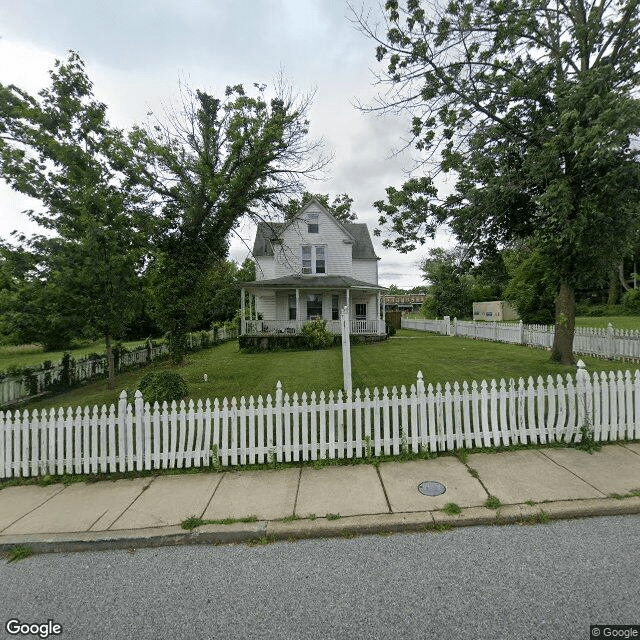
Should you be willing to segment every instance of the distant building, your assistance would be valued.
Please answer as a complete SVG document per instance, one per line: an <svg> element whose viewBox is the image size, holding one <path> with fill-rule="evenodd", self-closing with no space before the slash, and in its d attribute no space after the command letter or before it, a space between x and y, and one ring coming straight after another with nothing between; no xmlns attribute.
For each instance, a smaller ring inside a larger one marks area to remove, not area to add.
<svg viewBox="0 0 640 640"><path fill-rule="evenodd" d="M518 314L509 303L502 301L492 301L488 302L473 302L473 320L492 321L519 320Z"/></svg>
<svg viewBox="0 0 640 640"><path fill-rule="evenodd" d="M421 293L416 294L390 294L382 296L387 310L410 311L418 311L429 294Z"/></svg>

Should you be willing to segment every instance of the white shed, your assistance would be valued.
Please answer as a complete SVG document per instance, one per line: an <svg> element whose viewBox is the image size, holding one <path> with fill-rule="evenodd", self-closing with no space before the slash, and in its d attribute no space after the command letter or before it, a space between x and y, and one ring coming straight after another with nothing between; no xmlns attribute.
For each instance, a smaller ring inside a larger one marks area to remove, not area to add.
<svg viewBox="0 0 640 640"><path fill-rule="evenodd" d="M473 319L480 321L492 321L515 320L519 320L519 316L515 310L508 302L502 301L491 301L487 302L473 302Z"/></svg>

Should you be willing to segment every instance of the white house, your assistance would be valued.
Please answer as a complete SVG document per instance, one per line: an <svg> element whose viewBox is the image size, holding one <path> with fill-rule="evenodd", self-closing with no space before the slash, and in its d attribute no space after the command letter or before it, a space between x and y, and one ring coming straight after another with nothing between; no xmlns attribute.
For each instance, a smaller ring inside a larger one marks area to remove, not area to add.
<svg viewBox="0 0 640 640"><path fill-rule="evenodd" d="M381 293L386 290L378 285L378 263L367 225L362 223L342 223L335 219L321 203L314 198L290 221L283 223L262 222L258 224L252 255L256 263L256 281L242 284L242 335L297 334L308 320L323 318L331 332L340 333L340 311L343 306L348 307L352 334L381 335L385 333L384 313Z"/></svg>

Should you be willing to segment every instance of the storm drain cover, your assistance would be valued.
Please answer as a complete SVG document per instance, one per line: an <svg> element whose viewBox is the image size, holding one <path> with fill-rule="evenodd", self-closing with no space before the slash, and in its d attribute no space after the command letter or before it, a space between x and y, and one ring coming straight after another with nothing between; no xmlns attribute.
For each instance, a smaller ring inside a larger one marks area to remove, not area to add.
<svg viewBox="0 0 640 640"><path fill-rule="evenodd" d="M433 481L424 481L418 485L418 489L420 493L426 496L437 496L443 494L446 490L445 486L439 482Z"/></svg>

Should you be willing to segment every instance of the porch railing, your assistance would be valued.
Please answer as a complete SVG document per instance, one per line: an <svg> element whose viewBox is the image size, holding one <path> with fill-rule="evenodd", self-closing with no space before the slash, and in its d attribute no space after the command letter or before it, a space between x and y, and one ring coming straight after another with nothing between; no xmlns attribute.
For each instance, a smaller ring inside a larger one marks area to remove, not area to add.
<svg viewBox="0 0 640 640"><path fill-rule="evenodd" d="M288 334L293 335L301 333L302 328L309 320L244 320L244 335L259 335ZM373 319L369 320L350 320L350 334L372 334L377 335L385 333L384 321L380 319ZM332 334L339 334L341 330L339 320L326 320L327 328Z"/></svg>

